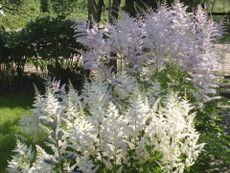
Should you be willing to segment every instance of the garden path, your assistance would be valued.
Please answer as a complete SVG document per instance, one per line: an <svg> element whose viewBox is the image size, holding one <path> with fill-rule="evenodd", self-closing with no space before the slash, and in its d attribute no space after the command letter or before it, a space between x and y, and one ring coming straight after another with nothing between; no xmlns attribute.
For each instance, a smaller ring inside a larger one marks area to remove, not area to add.
<svg viewBox="0 0 230 173"><path fill-rule="evenodd" d="M225 96L228 98L229 98L224 105L220 106L223 108L224 119L223 120L223 124L226 128L226 133L230 135L230 44L221 44L217 45L216 46L216 47L218 51L222 57L221 62L221 69L217 74L225 77L226 81L226 83L224 84L220 84L221 88L221 95Z"/></svg>
<svg viewBox="0 0 230 173"><path fill-rule="evenodd" d="M224 76L229 76L230 78L230 44L219 44L217 45L216 46L216 47L218 51L223 58L221 60L221 68L220 72L217 73Z"/></svg>

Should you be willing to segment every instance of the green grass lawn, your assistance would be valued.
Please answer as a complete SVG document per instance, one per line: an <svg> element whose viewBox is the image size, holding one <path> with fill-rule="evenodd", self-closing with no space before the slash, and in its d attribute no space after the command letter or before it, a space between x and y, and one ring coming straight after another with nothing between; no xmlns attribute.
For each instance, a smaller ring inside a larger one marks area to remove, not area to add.
<svg viewBox="0 0 230 173"><path fill-rule="evenodd" d="M7 160L11 159L12 151L15 147L16 138L15 135L21 132L20 131L18 124L19 121L22 116L26 116L30 114L30 109L32 104L33 98L32 94L28 92L15 92L17 93L1 94L0 97L0 173L4 173L7 166Z"/></svg>

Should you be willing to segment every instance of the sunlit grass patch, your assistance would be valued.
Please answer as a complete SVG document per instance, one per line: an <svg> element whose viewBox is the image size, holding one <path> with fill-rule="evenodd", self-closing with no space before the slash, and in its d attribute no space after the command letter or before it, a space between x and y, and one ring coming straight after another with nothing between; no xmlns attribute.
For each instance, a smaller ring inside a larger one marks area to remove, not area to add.
<svg viewBox="0 0 230 173"><path fill-rule="evenodd" d="M26 116L30 114L30 109L32 102L32 96L30 95L26 95L21 93L17 93L14 95L10 95L0 96L0 157L0 173L4 172L7 165L7 160L11 159L12 151L15 147L16 140L16 136L15 135L20 133L20 129L18 125L19 120L22 116Z"/></svg>

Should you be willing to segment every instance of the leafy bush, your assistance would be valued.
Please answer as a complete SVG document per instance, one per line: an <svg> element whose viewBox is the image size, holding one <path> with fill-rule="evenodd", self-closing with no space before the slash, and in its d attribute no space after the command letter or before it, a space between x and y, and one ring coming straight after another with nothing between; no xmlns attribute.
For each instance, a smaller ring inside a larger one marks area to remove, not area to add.
<svg viewBox="0 0 230 173"><path fill-rule="evenodd" d="M22 77L24 69L24 66L26 62L26 49L25 45L22 40L19 32L7 32L3 29L1 30L0 31L0 38L1 42L0 47L1 52L0 53L0 65L1 63L0 70L1 73L0 78L0 82L9 84L10 83L14 80Z"/></svg>
<svg viewBox="0 0 230 173"><path fill-rule="evenodd" d="M230 145L229 141L230 141L229 133L225 132L227 131L226 127L223 127L223 118L224 114L228 115L229 111L226 112L217 106L221 103L228 104L228 100L224 99L219 100L214 100L209 102L204 105L204 109L197 112L196 120L196 124L197 130L201 133L200 138L200 142L206 143L204 150L198 159L196 164L192 167L191 172L197 173L198 172L210 172L214 173L225 172L229 170L230 158L230 153L229 149Z"/></svg>
<svg viewBox="0 0 230 173"><path fill-rule="evenodd" d="M4 15L0 15L0 24L8 30L13 31L18 30L24 27L25 27L26 23L30 21L34 21L39 15L42 15L40 9L40 2L37 0L0 0L0 3L4 12Z"/></svg>
<svg viewBox="0 0 230 173"><path fill-rule="evenodd" d="M76 56L79 59L79 53L76 49L82 48L81 44L77 43L74 37L74 30L73 26L75 23L74 21L68 20L61 17L54 18L50 17L42 17L35 20L27 24L25 28L19 31L5 31L3 28L0 32L0 38L1 42L0 47L1 52L0 53L0 70L1 72L0 81L7 84L11 82L11 78L21 78L24 74L24 66L29 58L32 62L48 62L49 66L42 67L42 69L49 69L49 75L56 77L64 81L64 82L68 82L69 78L66 78L66 73L71 74L84 73L84 71L79 63L79 60L76 61ZM74 80L74 77L70 77L73 83L82 83L82 79ZM66 70L63 72L64 68ZM62 65L62 69L60 71Z"/></svg>
<svg viewBox="0 0 230 173"><path fill-rule="evenodd" d="M83 77L85 73L86 73L82 67L80 59L80 54L78 50L79 49L83 48L82 45L77 42L74 37L74 28L75 22L71 20L66 19L62 17L52 18L54 17L42 17L44 18L39 18L34 22L29 23L26 28L22 31L22 35L26 35L27 47L27 51L28 50L27 54L29 57L33 57L34 62L38 61L42 61L45 65L44 69L48 70L50 76L54 77L63 81L64 82L68 82L68 79L72 81L74 85L78 84L82 85L83 81ZM39 65L39 63L36 64Z"/></svg>
<svg viewBox="0 0 230 173"><path fill-rule="evenodd" d="M145 16L135 19L126 16L115 25L100 29L96 26L84 32L84 27L78 29L77 34L79 41L88 48L83 54L85 68L91 69L91 81L86 83L80 94L70 85L66 93L65 85L61 86L59 81L49 81L46 93L42 95L37 93L32 116L21 120L22 128L36 140L45 138L46 147L42 148L37 144L33 149L18 141L13 158L9 163L8 170L12 172L90 172L153 172L157 173L164 172L180 173L188 171L197 159L204 146L199 140L200 134L195 130L194 121L197 112L201 115L198 103L212 99L216 91L213 79L217 79L212 73L218 66L218 58L212 46L212 41L219 33L214 23L206 18L205 13L199 7L195 15L188 14L182 4L177 2L172 7L162 6L155 12L146 13ZM187 97L187 93L191 94L192 104ZM192 89L182 94L182 89ZM168 75L165 80L163 74Z"/></svg>
<svg viewBox="0 0 230 173"><path fill-rule="evenodd" d="M73 26L76 22L69 20L67 20L61 17L54 18L49 16L47 17L37 18L36 21L27 24L26 28L22 30L22 35L26 36L26 40L28 45L28 48L32 55L30 56L42 57L43 59L47 59L52 58L57 59L61 57L64 59L69 58L73 56L78 53L73 49L75 49L79 47L79 43L78 45L73 37L74 35L74 31Z"/></svg>

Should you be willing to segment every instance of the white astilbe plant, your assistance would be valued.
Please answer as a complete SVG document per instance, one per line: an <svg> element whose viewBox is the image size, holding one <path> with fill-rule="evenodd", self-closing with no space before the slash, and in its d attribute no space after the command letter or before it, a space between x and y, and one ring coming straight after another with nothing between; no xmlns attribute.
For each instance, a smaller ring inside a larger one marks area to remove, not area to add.
<svg viewBox="0 0 230 173"><path fill-rule="evenodd" d="M164 5L160 6L158 10L144 13L145 15L135 19L126 15L113 26L109 26L105 29L99 29L95 27L88 29L86 35L77 37L78 41L79 41L89 48L84 57L86 67L94 70L103 68L102 67L104 63L106 69L107 68L106 64L112 59L117 59L118 69L123 68L129 72L152 73L160 70L164 68L166 63L176 63L192 77L192 81L194 85L198 90L196 97L206 101L210 99L210 94L215 94L215 90L216 86L215 81L216 77L212 73L220 68L219 63L219 57L213 46L215 39L221 35L221 32L219 31L217 26L199 6L194 14L186 11L187 8L181 3L177 1L170 7Z"/></svg>
<svg viewBox="0 0 230 173"><path fill-rule="evenodd" d="M154 112L150 114L152 126L148 126L146 130L146 134L150 139L150 144L154 145L156 150L162 152L162 158L160 161L160 165L168 172L172 173L183 172L185 168L193 165L199 154L204 146L204 144L197 144L199 137L199 133L195 130L193 122L194 122L195 113L191 112L193 108L187 100L179 98L175 93L172 93L163 100L163 104Z"/></svg>
<svg viewBox="0 0 230 173"><path fill-rule="evenodd" d="M163 171L179 173L184 171L184 169L193 165L203 147L203 144L198 144L199 133L194 128L193 122L195 115L192 111L193 107L189 104L187 100L182 99L175 94L169 95L155 102L156 98L148 96L148 92L143 91L135 78L125 73L116 74L111 76L111 80L105 79L105 73L100 73L95 76L90 83L87 83L80 96L71 86L68 93L64 94L59 92L55 92L48 88L44 96L37 96L35 101L33 115L28 119L26 118L23 123L36 121L39 124L35 127L31 127L31 123L27 123L27 129L31 128L40 132L42 131L46 137L46 146L50 148L49 152L44 150L40 146L36 146L35 156L24 144L19 143L16 148L16 154L9 163L9 170L15 170L13 172L20 172L24 169L28 172L69 172L80 171L87 173L105 171L126 172L129 170L140 172L145 169L144 162L149 162L154 156L150 153L157 152L163 156L158 158L153 165L160 167ZM21 162L25 157L33 156L36 160L31 159ZM18 163L23 163L22 167L18 167Z"/></svg>

